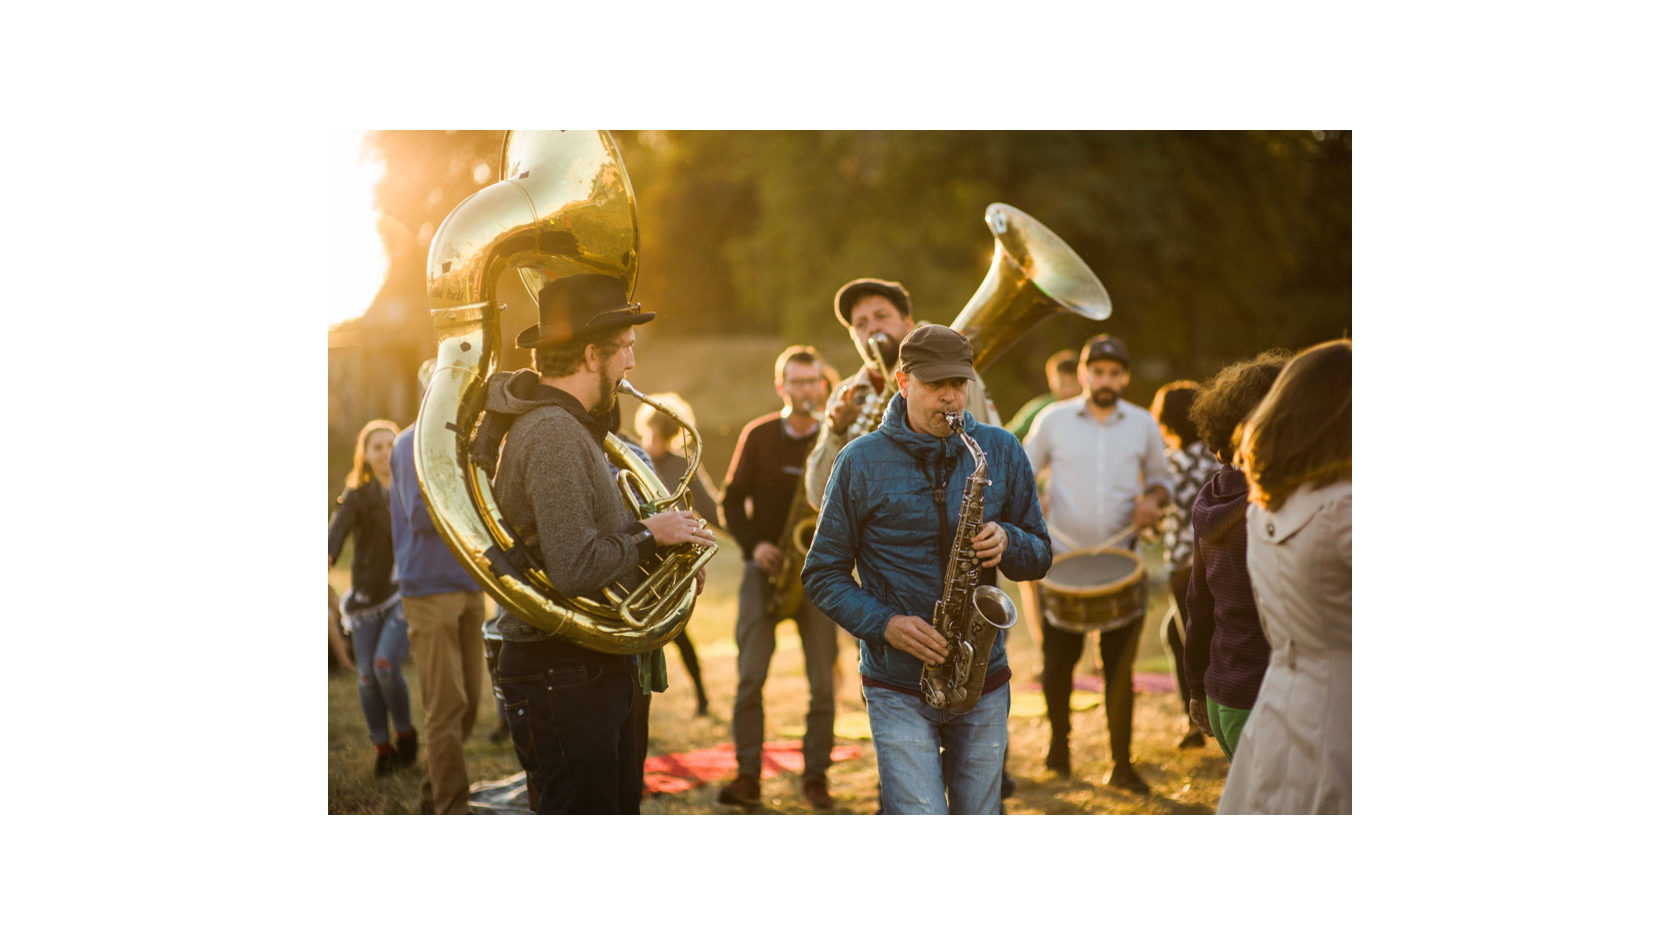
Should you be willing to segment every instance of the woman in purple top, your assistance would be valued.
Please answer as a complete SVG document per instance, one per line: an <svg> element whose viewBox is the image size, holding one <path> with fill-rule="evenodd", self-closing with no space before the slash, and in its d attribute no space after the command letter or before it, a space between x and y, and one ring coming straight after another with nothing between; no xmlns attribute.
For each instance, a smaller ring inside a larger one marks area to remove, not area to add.
<svg viewBox="0 0 1680 945"><path fill-rule="evenodd" d="M1198 493L1192 508L1193 546L1190 582L1187 593L1185 654L1192 720L1203 732L1213 736L1228 759L1232 756L1265 672L1270 649L1261 628L1247 571L1245 518L1249 488L1245 475L1233 466L1233 436L1246 416L1262 401L1288 358L1280 352L1270 352L1225 368L1198 395L1189 412L1207 446L1222 465Z"/></svg>

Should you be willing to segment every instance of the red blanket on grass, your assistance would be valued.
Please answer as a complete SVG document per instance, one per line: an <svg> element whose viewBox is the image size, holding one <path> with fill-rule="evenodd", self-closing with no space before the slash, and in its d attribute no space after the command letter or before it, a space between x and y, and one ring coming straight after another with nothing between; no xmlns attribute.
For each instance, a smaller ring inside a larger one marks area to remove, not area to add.
<svg viewBox="0 0 1680 945"><path fill-rule="evenodd" d="M647 760L644 767L644 783L651 793L680 793L706 782L725 780L736 770L735 746L731 743L725 743L714 747L670 754ZM802 747L798 741L776 741L763 744L761 778L772 778L781 773L803 771ZM861 747L854 745L835 745L830 758L835 762L855 759L863 753Z"/></svg>

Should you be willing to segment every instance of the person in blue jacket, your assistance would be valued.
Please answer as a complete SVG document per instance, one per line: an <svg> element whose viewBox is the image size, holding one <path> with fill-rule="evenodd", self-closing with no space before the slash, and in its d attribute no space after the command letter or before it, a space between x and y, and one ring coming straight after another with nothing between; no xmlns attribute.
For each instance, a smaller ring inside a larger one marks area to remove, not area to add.
<svg viewBox="0 0 1680 945"><path fill-rule="evenodd" d="M991 646L981 699L965 714L935 709L923 700L920 688L921 666L943 663L949 652L931 622L934 606L943 594L946 567L973 458L943 419L944 413L962 412L964 428L984 452L990 468L981 526L972 543L986 584L995 584L997 571L1016 581L1041 579L1051 564L1050 544L1026 454L1019 441L1001 427L977 423L966 409L969 381L976 380L971 345L961 334L943 326L923 325L910 332L902 343L895 377L898 388L879 429L850 442L838 455L824 495L820 520L802 575L806 593L817 607L860 640L860 665L886 813L999 813L1011 678L1002 632Z"/></svg>

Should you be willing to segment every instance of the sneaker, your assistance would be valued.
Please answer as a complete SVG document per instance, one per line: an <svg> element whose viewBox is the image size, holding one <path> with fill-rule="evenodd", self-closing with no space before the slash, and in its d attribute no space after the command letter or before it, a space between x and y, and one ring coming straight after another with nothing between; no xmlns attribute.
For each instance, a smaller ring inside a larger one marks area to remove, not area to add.
<svg viewBox="0 0 1680 945"><path fill-rule="evenodd" d="M386 745L385 750L376 752L376 760L375 777L386 777L390 775L396 770L398 755Z"/></svg>
<svg viewBox="0 0 1680 945"><path fill-rule="evenodd" d="M1205 746L1205 736L1198 730L1190 730L1181 740L1178 744L1178 748L1183 749L1201 747Z"/></svg>
<svg viewBox="0 0 1680 945"><path fill-rule="evenodd" d="M1106 781L1108 787L1145 795L1152 793L1150 787L1139 777L1129 764L1115 766L1111 771Z"/></svg>
<svg viewBox="0 0 1680 945"><path fill-rule="evenodd" d="M411 730L407 733L398 735L396 743L396 767L403 768L413 765L416 761L418 748L417 733Z"/></svg>
<svg viewBox="0 0 1680 945"><path fill-rule="evenodd" d="M825 780L812 780L802 783L801 793L806 802L810 804L814 809L823 810L833 809L835 805Z"/></svg>
<svg viewBox="0 0 1680 945"><path fill-rule="evenodd" d="M756 806L760 803L761 793L759 780L743 776L738 776L719 791L718 799L719 803L736 806Z"/></svg>

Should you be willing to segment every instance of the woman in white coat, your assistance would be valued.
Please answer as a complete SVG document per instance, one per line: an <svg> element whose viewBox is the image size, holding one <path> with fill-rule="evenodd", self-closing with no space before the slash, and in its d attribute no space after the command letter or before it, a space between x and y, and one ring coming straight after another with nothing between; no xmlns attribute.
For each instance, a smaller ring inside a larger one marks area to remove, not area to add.
<svg viewBox="0 0 1680 945"><path fill-rule="evenodd" d="M1247 564L1262 628L1272 649L1269 665L1231 766L1218 813L1351 813L1351 613L1352 471L1351 342L1339 341L1313 346L1294 357L1244 427L1236 461L1250 481Z"/></svg>

